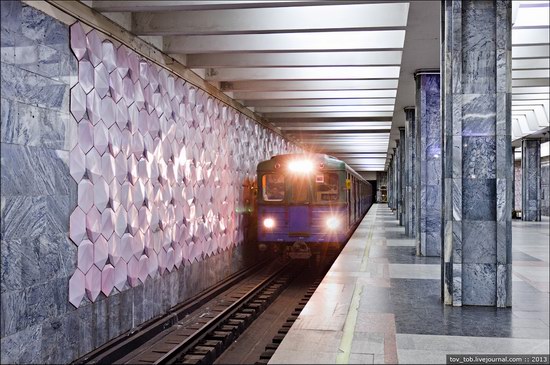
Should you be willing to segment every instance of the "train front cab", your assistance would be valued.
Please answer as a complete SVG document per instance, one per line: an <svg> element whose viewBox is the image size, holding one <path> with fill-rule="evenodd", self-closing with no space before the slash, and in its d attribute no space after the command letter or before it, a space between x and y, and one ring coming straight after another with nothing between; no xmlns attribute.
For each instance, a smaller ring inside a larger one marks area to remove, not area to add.
<svg viewBox="0 0 550 365"><path fill-rule="evenodd" d="M343 162L335 159L325 159L309 165L291 160L272 160L268 163L259 164L258 173L258 242L277 247L305 242L311 249L323 249L330 245L340 245L345 242L357 222L366 210L367 202L362 195L366 192L365 181L361 181Z"/></svg>

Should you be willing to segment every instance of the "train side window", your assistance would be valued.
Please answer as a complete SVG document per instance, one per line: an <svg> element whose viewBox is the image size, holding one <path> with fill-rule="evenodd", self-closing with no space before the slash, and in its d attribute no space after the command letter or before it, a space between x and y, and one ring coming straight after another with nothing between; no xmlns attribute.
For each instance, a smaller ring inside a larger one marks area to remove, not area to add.
<svg viewBox="0 0 550 365"><path fill-rule="evenodd" d="M284 175L278 174L267 174L262 176L262 183L263 201L283 201L285 194L285 180Z"/></svg>
<svg viewBox="0 0 550 365"><path fill-rule="evenodd" d="M337 173L324 173L316 176L316 195L317 201L337 201L339 198L339 189L338 191L339 182L338 184L339 177Z"/></svg>

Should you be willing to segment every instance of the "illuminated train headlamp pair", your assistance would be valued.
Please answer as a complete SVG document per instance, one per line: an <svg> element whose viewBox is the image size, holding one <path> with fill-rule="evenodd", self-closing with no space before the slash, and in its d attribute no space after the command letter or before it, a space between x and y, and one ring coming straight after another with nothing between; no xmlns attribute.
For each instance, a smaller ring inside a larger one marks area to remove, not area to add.
<svg viewBox="0 0 550 365"><path fill-rule="evenodd" d="M327 228L332 231L339 229L341 226L341 220L337 217L333 216L326 218L325 224L326 228ZM268 217L263 220L263 226L268 229L273 229L276 225L276 223L274 219L270 217Z"/></svg>

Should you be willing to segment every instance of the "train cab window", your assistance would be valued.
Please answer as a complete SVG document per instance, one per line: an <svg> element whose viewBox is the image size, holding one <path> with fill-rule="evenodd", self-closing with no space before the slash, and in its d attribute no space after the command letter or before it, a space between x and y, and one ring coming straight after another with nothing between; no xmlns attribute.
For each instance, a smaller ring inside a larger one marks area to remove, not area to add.
<svg viewBox="0 0 550 365"><path fill-rule="evenodd" d="M316 201L320 202L325 201L337 201L339 198L339 194L338 183L339 177L337 173L325 173L316 175L315 180L316 197Z"/></svg>
<svg viewBox="0 0 550 365"><path fill-rule="evenodd" d="M285 196L285 180L284 175L278 174L267 174L262 176L262 181L263 201L283 201Z"/></svg>
<svg viewBox="0 0 550 365"><path fill-rule="evenodd" d="M292 203L297 204L302 204L310 202L309 192L310 188L310 180L307 178L299 178L297 177L292 180Z"/></svg>

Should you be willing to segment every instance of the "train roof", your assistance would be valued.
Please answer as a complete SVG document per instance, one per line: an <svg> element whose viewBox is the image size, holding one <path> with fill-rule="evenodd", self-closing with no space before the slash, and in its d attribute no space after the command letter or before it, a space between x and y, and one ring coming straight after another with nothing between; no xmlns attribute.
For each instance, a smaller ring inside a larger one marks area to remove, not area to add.
<svg viewBox="0 0 550 365"><path fill-rule="evenodd" d="M276 164L282 164L287 161L298 158L305 158L315 161L317 165L323 162L325 170L347 170L354 175L358 179L366 181L361 175L356 172L343 161L329 155L316 153L296 153L292 154L282 154L273 156L270 160L266 160L259 163L258 162L257 171L269 171L274 170Z"/></svg>

